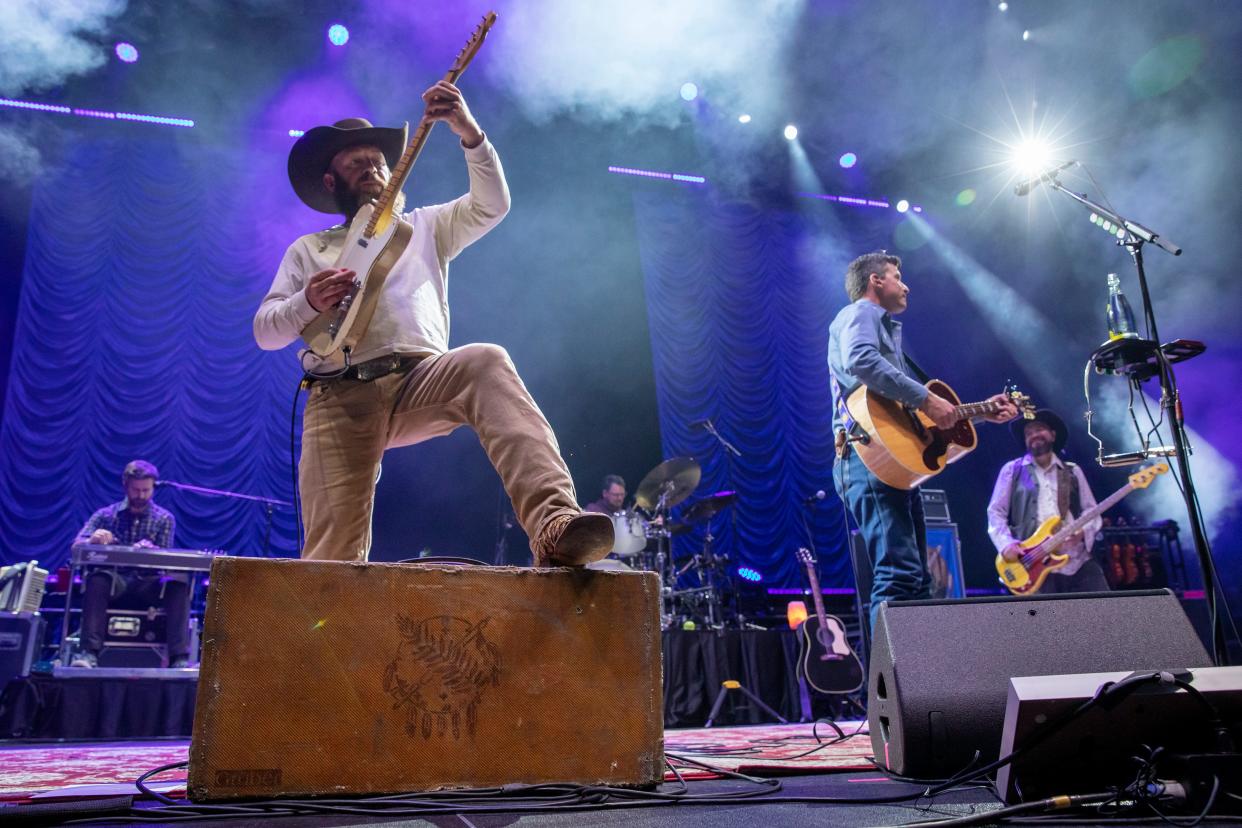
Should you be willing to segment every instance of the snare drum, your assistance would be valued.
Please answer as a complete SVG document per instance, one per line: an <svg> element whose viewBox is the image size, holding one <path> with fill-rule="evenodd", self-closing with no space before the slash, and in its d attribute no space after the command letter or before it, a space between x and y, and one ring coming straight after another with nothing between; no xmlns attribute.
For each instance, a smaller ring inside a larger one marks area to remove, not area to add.
<svg viewBox="0 0 1242 828"><path fill-rule="evenodd" d="M610 516L614 524L615 542L612 552L617 556L626 557L637 555L646 547L646 521L636 512L622 510Z"/></svg>

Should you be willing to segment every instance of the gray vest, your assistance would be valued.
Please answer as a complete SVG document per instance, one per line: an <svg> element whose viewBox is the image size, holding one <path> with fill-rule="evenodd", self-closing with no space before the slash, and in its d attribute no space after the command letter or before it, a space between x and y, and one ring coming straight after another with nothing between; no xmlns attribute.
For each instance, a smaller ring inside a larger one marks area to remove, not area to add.
<svg viewBox="0 0 1242 828"><path fill-rule="evenodd" d="M1011 532L1019 540L1024 540L1034 533L1040 522L1038 518L1038 481L1030 465L1021 464L1014 475L1010 496L1008 519ZM1076 467L1068 461L1063 461L1063 465L1056 467L1058 495L1057 509L1064 520L1069 512L1076 516L1082 513L1077 477L1071 471Z"/></svg>

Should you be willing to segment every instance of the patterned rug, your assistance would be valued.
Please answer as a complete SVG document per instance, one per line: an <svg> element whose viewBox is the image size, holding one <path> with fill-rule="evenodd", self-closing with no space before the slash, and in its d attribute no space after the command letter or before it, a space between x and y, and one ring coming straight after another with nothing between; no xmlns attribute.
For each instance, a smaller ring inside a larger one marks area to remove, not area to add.
<svg viewBox="0 0 1242 828"><path fill-rule="evenodd" d="M705 778L717 775L702 766L759 775L811 773L870 768L871 749L864 722L843 722L838 724L849 738L833 743L838 734L830 726L803 724L671 730L665 732L665 753L684 778ZM132 781L151 769L188 760L188 741L161 741L0 747L0 801L18 801L38 797L86 797L138 793ZM185 796L185 769L176 769L154 778L159 791L174 797Z"/></svg>

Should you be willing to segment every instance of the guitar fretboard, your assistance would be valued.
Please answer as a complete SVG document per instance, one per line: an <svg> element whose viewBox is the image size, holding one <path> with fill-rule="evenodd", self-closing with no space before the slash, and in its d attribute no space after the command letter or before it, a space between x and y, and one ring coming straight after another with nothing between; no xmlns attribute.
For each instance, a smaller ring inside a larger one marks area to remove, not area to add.
<svg viewBox="0 0 1242 828"><path fill-rule="evenodd" d="M975 419L987 416L995 413L999 411L1002 406L999 402L992 400L957 405L955 409L959 419Z"/></svg>

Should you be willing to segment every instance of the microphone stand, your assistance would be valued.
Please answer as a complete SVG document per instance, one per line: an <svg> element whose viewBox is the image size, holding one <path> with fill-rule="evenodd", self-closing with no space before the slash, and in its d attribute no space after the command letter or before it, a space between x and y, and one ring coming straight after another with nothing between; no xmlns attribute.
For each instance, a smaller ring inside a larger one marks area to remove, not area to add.
<svg viewBox="0 0 1242 828"><path fill-rule="evenodd" d="M737 492L737 483L735 473L735 457L742 456L739 450L719 433L711 419L706 419L703 424L704 429L715 439L724 450L727 465L728 483L731 490ZM730 525L733 541L736 542L738 537L736 524L737 520L737 508L730 508ZM734 613L741 616L736 600L736 589ZM709 521L708 531L710 537L710 522Z"/></svg>
<svg viewBox="0 0 1242 828"><path fill-rule="evenodd" d="M1145 343L1134 343L1154 355L1160 368L1161 403L1170 419L1179 476L1195 548L1203 579L1205 597L1212 626L1212 647L1214 660L1220 667L1228 664L1228 653L1224 638L1224 618L1219 614L1215 569L1189 467L1188 439L1185 431L1182 405L1177 393L1170 356L1161 344L1145 271L1143 256L1143 244L1152 243L1174 256L1181 255L1182 249L1155 231L1137 222L1126 219L1083 194L1076 193L1063 186L1054 173L1045 178L1047 186L1062 193L1098 215L1124 229L1126 234L1119 243L1130 252L1136 269L1147 328L1151 340ZM1147 358L1138 363L1119 364L1119 369L1130 373L1131 380L1137 384L1142 380L1135 374L1148 366Z"/></svg>
<svg viewBox="0 0 1242 828"><path fill-rule="evenodd" d="M157 485L162 487L167 486L180 490L202 495L226 497L260 503L264 506L265 520L264 547L264 557L271 557L271 541L272 519L275 506L291 508L293 504L288 501L224 490L215 489L169 480L158 480Z"/></svg>

